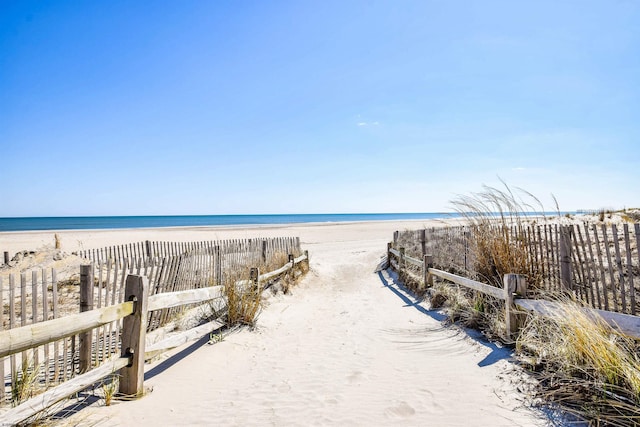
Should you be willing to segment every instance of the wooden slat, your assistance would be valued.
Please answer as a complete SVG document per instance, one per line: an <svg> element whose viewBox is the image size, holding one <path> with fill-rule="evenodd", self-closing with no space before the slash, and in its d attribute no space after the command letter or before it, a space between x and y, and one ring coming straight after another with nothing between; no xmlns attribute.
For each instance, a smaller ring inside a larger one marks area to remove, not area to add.
<svg viewBox="0 0 640 427"><path fill-rule="evenodd" d="M619 288L621 299L621 312L626 312L627 310L626 306L627 306L625 286L624 273L618 236L617 227L615 224L612 224L612 238L614 243L615 255L615 259L617 270L618 270Z"/></svg>
<svg viewBox="0 0 640 427"><path fill-rule="evenodd" d="M37 316L38 308L38 277L37 270L33 270L31 279L32 285L32 292L31 299L32 297L32 302L31 323L38 323L38 314ZM33 348L33 360L34 366L39 366L39 353L38 348Z"/></svg>
<svg viewBox="0 0 640 427"><path fill-rule="evenodd" d="M505 299L504 290L493 286L449 273L438 269L431 268L427 271L431 274L469 288L503 300Z"/></svg>
<svg viewBox="0 0 640 427"><path fill-rule="evenodd" d="M14 425L23 421L44 410L58 402L84 389L119 370L129 363L129 358L118 357L106 362L99 367L85 374L76 377L56 387L30 399L2 414L2 423L8 425Z"/></svg>
<svg viewBox="0 0 640 427"><path fill-rule="evenodd" d="M618 311L618 300L617 289L615 280L614 275L614 270L610 251L608 238L607 233L606 225L602 224L602 234L608 266L608 270L610 279L610 288L612 293L613 305L614 311Z"/></svg>
<svg viewBox="0 0 640 427"><path fill-rule="evenodd" d="M591 241L589 228L586 222L583 226L585 235L586 243L589 252L589 256L588 269L591 272L588 274L592 275L593 285L593 291L597 299L597 308L602 309L601 287L599 285L599 281L598 268L596 260L594 257L593 247Z"/></svg>
<svg viewBox="0 0 640 427"><path fill-rule="evenodd" d="M15 306L15 278L12 273L9 277L9 330L15 328L16 321ZM17 377L17 364L16 355L12 354L10 357L11 383L11 389L15 388Z"/></svg>
<svg viewBox="0 0 640 427"><path fill-rule="evenodd" d="M42 321L46 321L49 320L49 305L48 298L47 279L47 275L46 270L43 267L41 277L42 275L42 281L41 285L42 291L42 309L43 313L42 317ZM48 386L50 382L50 368L49 370L50 362L50 344L46 344L44 347L44 354L45 366L44 375L45 385Z"/></svg>
<svg viewBox="0 0 640 427"><path fill-rule="evenodd" d="M600 240L598 232L598 228L594 223L593 228L594 236L594 240L596 248L596 252L598 261L598 265L600 273L600 278L602 286L602 290L604 302L604 306L605 310L610 310L608 287L606 281L606 270L603 263L603 255L601 247Z"/></svg>
<svg viewBox="0 0 640 427"><path fill-rule="evenodd" d="M53 319L57 319L59 314L58 309L58 294L57 277L57 273L55 269L52 269L52 299ZM53 342L54 356L54 376L53 381L56 382L60 379L59 348L59 342ZM62 344L64 347L64 342Z"/></svg>
<svg viewBox="0 0 640 427"><path fill-rule="evenodd" d="M65 317L1 332L0 337L1 346L0 350L0 357L6 356L57 340L84 332L127 316L133 312L133 302L125 302L120 304L90 311L71 315Z"/></svg>

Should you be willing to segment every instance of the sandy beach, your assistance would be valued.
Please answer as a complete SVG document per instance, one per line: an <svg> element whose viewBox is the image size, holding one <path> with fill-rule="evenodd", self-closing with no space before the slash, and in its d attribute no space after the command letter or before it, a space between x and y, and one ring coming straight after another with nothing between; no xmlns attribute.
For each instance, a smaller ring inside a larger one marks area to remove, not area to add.
<svg viewBox="0 0 640 427"><path fill-rule="evenodd" d="M145 385L153 391L138 401L118 401L108 408L98 402L73 417L75 424L115 426L204 425L467 425L512 426L545 425L547 420L524 405L524 396L518 392L518 370L510 360L509 351L443 323L443 316L405 292L393 274L375 271L395 230L411 229L442 223L419 220L273 226L77 231L59 231L63 251L71 252L81 248L94 248L149 239L181 241L257 237L298 236L311 258L311 270L291 294L270 297L253 330L245 329L229 334L219 343L207 346L206 339L178 349L159 361L147 366ZM53 244L53 232L0 233L0 249L15 252Z"/></svg>

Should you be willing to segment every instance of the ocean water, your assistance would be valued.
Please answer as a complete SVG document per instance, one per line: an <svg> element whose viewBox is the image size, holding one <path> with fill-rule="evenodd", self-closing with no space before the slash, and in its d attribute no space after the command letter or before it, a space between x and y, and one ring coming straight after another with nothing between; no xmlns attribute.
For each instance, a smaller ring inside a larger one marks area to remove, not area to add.
<svg viewBox="0 0 640 427"><path fill-rule="evenodd" d="M14 217L0 218L0 231L26 231L49 230L144 228L205 226L260 225L298 223L348 222L357 221L393 220L433 219L459 217L457 213L365 213L361 214L296 214L262 215L197 215L163 216L106 216L84 217Z"/></svg>

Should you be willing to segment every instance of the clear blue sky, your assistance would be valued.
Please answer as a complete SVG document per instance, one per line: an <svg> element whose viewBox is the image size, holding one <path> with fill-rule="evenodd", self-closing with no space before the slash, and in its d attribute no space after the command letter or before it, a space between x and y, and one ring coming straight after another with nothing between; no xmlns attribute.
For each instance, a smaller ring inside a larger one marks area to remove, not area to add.
<svg viewBox="0 0 640 427"><path fill-rule="evenodd" d="M425 212L450 210L453 197L480 190L482 184L497 185L500 177L513 187L522 187L538 196L549 210L554 208L549 196L553 192L563 209L640 206L640 2L634 0L572 1L191 1L0 1L0 216L373 212Z"/></svg>

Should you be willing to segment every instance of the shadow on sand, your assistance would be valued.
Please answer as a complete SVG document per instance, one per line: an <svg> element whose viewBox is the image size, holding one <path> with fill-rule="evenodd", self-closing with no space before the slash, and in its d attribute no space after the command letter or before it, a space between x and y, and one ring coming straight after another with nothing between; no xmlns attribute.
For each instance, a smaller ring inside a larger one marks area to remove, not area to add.
<svg viewBox="0 0 640 427"><path fill-rule="evenodd" d="M392 292L405 303L404 307L411 307L439 322L445 322L448 317L439 310L430 310L421 305L423 301L415 296L399 279L396 273L389 270L377 271L377 274L383 286ZM485 358L478 363L479 367L489 366L501 360L513 361L513 354L511 349L500 346L486 339L481 332L466 328L462 328L468 336L478 343L492 350ZM389 281L385 276L384 271L389 276Z"/></svg>

